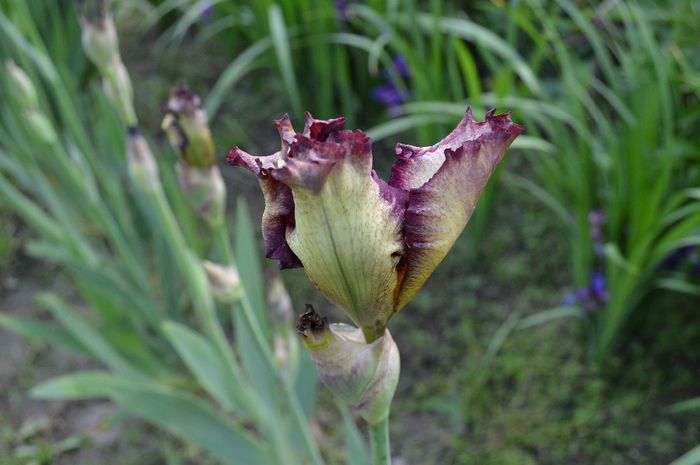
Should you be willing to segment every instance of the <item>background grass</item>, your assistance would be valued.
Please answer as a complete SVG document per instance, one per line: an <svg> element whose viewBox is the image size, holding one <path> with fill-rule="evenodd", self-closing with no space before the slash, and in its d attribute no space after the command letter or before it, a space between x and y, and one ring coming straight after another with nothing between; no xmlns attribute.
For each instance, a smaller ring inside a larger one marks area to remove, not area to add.
<svg viewBox="0 0 700 465"><path fill-rule="evenodd" d="M222 157L229 146L243 144L253 152L275 151L277 142L269 121L290 110L299 120L301 107L314 110L316 117L349 116L349 127L371 128L381 140L375 146L376 165L385 174L391 162L394 140L427 144L437 139L462 112L467 100L479 110L492 105L516 111L516 120L527 121L530 146L512 151L502 176L466 233L414 302L392 322L392 331L402 351L403 370L392 421L395 454L409 463L554 464L666 464L699 442L697 411L674 414L670 405L697 396L698 341L697 298L656 288L658 276L692 284L699 282L689 266L669 273L647 258L646 246L638 265L650 271L641 280L619 268L645 240L635 221L654 229L671 202L691 218L685 233L670 240L693 236L697 209L692 196L677 197L683 189L698 186L698 49L691 33L698 15L697 1L624 3L632 9L598 18L599 5L583 2L490 2L458 13L454 3L432 2L351 2L349 21L341 20L328 2L302 15L292 2L256 2L247 21L212 33L229 18L244 20L246 8L234 13L227 2L217 3L211 23L190 14L185 2L154 2L156 14L147 33L130 19L139 2L125 2L121 27L124 58L135 79L139 115L147 134L155 135L169 84L186 82L203 96L220 85L213 128ZM590 355L608 315L604 306L587 315L522 330L518 324L542 310L560 306L563 296L588 285L594 268L606 265L610 295L616 295L613 274L621 275L623 292L642 296L617 301L614 344L595 364ZM406 56L413 73L395 80L412 94L396 119L370 95L373 87L385 84L397 54ZM20 432L27 419L20 407L4 421L4 446L13 452L9 463L29 463L17 453L17 445L49 443L51 448L74 435L55 437L45 432L29 439ZM254 218L260 217L262 205L256 181L238 170L224 170L230 192L244 196ZM330 315L333 311L298 269L285 274L297 308L309 301ZM318 418L324 441L341 446L340 417L326 394L321 394ZM607 212L606 241L618 247L597 258L587 216L595 208ZM66 69L82 60L77 45L77 23L69 20L66 35L74 41L49 41ZM17 240L18 221L7 214L1 223L13 248L27 243ZM6 275L43 285L53 278L7 267ZM105 463L127 463L129 453L105 449ZM174 440L130 423L125 428L167 443ZM41 458L45 463L69 463L76 456L69 453ZM43 378L39 352L27 379ZM15 405L23 390L14 385L3 396ZM147 460L167 464L166 453L156 449ZM92 71L84 63L77 87L90 80ZM6 286L4 298L26 289ZM669 177L663 177L665 163L671 167ZM240 56L255 56L247 64ZM222 87L226 74L234 78ZM656 214L647 210L653 200Z"/></svg>

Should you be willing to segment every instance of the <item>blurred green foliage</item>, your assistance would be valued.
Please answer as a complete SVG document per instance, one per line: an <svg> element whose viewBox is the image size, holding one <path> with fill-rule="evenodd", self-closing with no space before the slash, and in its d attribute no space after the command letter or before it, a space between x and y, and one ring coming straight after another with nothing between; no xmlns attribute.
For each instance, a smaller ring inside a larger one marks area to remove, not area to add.
<svg viewBox="0 0 700 465"><path fill-rule="evenodd" d="M694 0L601 2L544 0L474 2L467 8L457 1L261 1L121 0L117 4L121 27L143 39L126 41L137 62L169 57L148 70L199 67L195 85L206 90L206 104L226 144L241 143L267 119L286 108L296 120L308 109L317 117L346 116L350 127L367 127L375 140L377 169L387 170L392 158L386 140L400 135L417 144L433 143L459 119L468 103L480 115L489 107L513 111L515 121L526 123L527 135L517 141L508 168L493 181L463 239L426 288L394 325L400 347L405 348L403 408L395 422L397 450L422 463L647 463L667 463L697 436L697 410L669 416L665 406L697 395L687 371L696 364L697 318L692 315L700 294L696 265L700 260L700 160L700 50L697 45L700 3ZM154 248L147 271L174 268L147 212L112 174L124 172L122 132L81 53L79 31L68 1L61 1L60 14L38 1L11 18L33 49L5 23L1 57L14 56L39 85L42 104L63 139L56 159L72 161L47 173L36 153L47 151L29 136L14 107L4 108L0 148L7 153L33 153L22 167L11 157L0 158L0 170L53 215L50 224L24 203L10 205L36 229L66 231L46 244L44 236L28 245L31 254L61 262L52 245L69 243L72 254L89 253L109 218L84 218L86 205L69 205L84 172L99 176L99 195L113 200L117 221L127 225L125 250L99 249L108 259L133 247ZM129 273L99 266L72 263L66 267L102 314L94 324L133 363L185 372L157 324L145 321L146 312L124 317L125 302L146 299L157 311L186 322L190 301L182 297L183 278L173 271L153 282L154 297L132 276L127 288L113 288ZM167 191L190 248L205 256L211 245L201 238L201 227L186 212L165 159L161 159ZM140 113L154 119L158 106L152 95L166 86L156 78L136 88ZM446 424L424 435L434 443L412 444L399 439L421 437L411 428L427 419ZM54 331L53 342L77 346L75 339L57 326L27 329ZM55 66L56 82L47 75L47 55ZM682 263L669 266L668 259L686 250ZM309 299L308 289L294 285L296 297ZM105 164L109 177L94 171L92 163ZM542 328L519 328L526 322L548 322ZM13 12L11 0L0 0L3 13ZM231 174L241 192L250 184ZM144 43L156 52L138 56ZM192 379L178 378L177 382L191 387ZM0 230L0 268L4 242Z"/></svg>

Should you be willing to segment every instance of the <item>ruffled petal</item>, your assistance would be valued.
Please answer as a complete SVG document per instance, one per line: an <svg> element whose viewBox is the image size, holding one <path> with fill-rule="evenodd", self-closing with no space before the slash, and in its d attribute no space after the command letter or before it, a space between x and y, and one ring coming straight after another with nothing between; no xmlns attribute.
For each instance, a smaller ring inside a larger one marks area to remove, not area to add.
<svg viewBox="0 0 700 465"><path fill-rule="evenodd" d="M403 252L403 244L400 236L403 212L372 177L371 140L360 131L340 131L342 121L318 122L314 120L307 124L309 137L297 135L290 149L287 165L283 168L272 172L272 176L291 186L295 207L295 228L288 229L287 240L291 248L300 259L310 280L333 302L343 309L354 322L370 334L375 331L382 333L386 322L393 312L393 294L398 282L396 266ZM316 177L303 173L316 169Z"/></svg>
<svg viewBox="0 0 700 465"><path fill-rule="evenodd" d="M266 201L263 225L266 256L280 260L283 267L303 266L311 281L361 328L368 342L382 335L388 319L411 299L445 256L468 222L481 192L509 146L524 127L513 123L509 115L487 114L484 122L476 123L469 109L460 124L440 143L424 148L400 144L396 148L397 160L388 183L381 180L372 169L371 140L360 131L343 131L344 119L316 120L308 114L303 132L296 134L287 116L276 122L281 140L281 151L266 157L256 157L237 149L231 151L228 162L248 168L259 177Z"/></svg>
<svg viewBox="0 0 700 465"><path fill-rule="evenodd" d="M286 240L286 229L294 227L294 203L291 190L288 186L270 177L270 171L276 167L280 159L280 151L270 156L255 157L236 147L229 152L227 160L230 164L246 168L257 176L265 199L265 207L262 220L262 231L266 258L279 260L281 269L301 267L302 265L299 259L289 247Z"/></svg>
<svg viewBox="0 0 700 465"><path fill-rule="evenodd" d="M488 113L484 122L478 123L473 119L472 110L468 107L465 115L456 128L447 136L435 145L428 147L417 147L406 144L398 143L395 150L397 159L392 168L389 184L394 187L406 190L421 187L435 174L445 161L445 149L455 150L459 148L466 142L476 140L489 133L506 123L505 118L514 126L523 127L518 125L514 125L507 115L494 116L493 111Z"/></svg>
<svg viewBox="0 0 700 465"><path fill-rule="evenodd" d="M395 305L397 312L407 304L446 255L463 230L472 214L483 188L515 137L523 131L523 126L513 123L510 115L494 115L493 111L487 114L484 122L476 123L469 108L466 115L454 131L439 143L431 147L420 148L403 145L397 147L398 159L392 170L389 186L408 190L408 204L405 216L404 229L406 252L398 268L401 276L401 283L397 292Z"/></svg>

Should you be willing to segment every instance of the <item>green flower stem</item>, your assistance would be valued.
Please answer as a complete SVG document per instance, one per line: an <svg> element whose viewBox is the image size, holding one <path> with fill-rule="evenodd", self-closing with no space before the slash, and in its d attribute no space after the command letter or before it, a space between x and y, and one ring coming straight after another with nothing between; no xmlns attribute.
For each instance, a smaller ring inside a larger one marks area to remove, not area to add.
<svg viewBox="0 0 700 465"><path fill-rule="evenodd" d="M259 403L248 390L241 389L243 377L243 373L229 345L225 334L216 314L214 301L208 287L207 279L198 259L193 255L188 247L162 189L156 190L144 193L148 194L163 227L163 234L168 242L191 293L195 310L206 332L210 337L228 365L234 378L230 380L237 398L233 401L245 412L251 413L251 407L257 412Z"/></svg>
<svg viewBox="0 0 700 465"><path fill-rule="evenodd" d="M369 431L372 459L372 465L391 465L390 439L389 434L389 415L387 415L385 419L374 425L369 425Z"/></svg>
<svg viewBox="0 0 700 465"><path fill-rule="evenodd" d="M365 340L366 344L370 344L378 339L383 336L386 330L386 325L379 325L381 326L369 327L362 327L361 330L363 333Z"/></svg>
<svg viewBox="0 0 700 465"><path fill-rule="evenodd" d="M252 330L254 338L270 369L283 388L286 399L290 407L293 418L303 436L304 444L310 457L315 465L323 465L324 462L313 439L310 434L308 424L305 418L297 397L288 382L280 376L275 364L270 346L255 316L251 302L245 290L240 298L240 302L244 317ZM235 259L230 244L227 226L223 222L214 226L214 234L219 252L225 254L226 265L235 266Z"/></svg>

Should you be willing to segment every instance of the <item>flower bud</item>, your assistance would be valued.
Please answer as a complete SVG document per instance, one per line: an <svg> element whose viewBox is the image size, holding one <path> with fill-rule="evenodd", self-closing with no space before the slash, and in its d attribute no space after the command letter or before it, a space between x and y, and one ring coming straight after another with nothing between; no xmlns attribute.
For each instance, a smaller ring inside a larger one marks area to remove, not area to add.
<svg viewBox="0 0 700 465"><path fill-rule="evenodd" d="M212 226L218 225L223 221L225 208L226 196L226 190L224 182L218 167L214 166L204 169L189 165L180 160L176 165L176 171L180 187L192 209L196 211L199 216Z"/></svg>
<svg viewBox="0 0 700 465"><path fill-rule="evenodd" d="M52 124L43 112L37 109L27 109L22 114L33 134L47 144L55 143L57 139L56 133Z"/></svg>
<svg viewBox="0 0 700 465"><path fill-rule="evenodd" d="M274 360L281 373L288 379L295 379L299 364L299 343L298 338L293 332L291 322L294 314L292 302L279 273L273 272L269 277L267 298L268 308L274 334L273 338Z"/></svg>
<svg viewBox="0 0 700 465"><path fill-rule="evenodd" d="M126 155L129 174L135 185L143 191L152 192L160 189L160 181L156 162L147 141L141 134L138 127L133 126L129 128L126 147Z"/></svg>
<svg viewBox="0 0 700 465"><path fill-rule="evenodd" d="M285 379L292 381L296 379L299 369L299 343L297 338L292 331L285 330L279 333L274 334L273 339L273 360L278 370Z"/></svg>
<svg viewBox="0 0 700 465"><path fill-rule="evenodd" d="M114 59L118 54L118 40L116 30L111 12L107 0L93 0L91 1L79 0L76 2L80 16L82 32L81 36L83 48L86 54L96 67L104 74L106 69L110 67Z"/></svg>
<svg viewBox="0 0 700 465"><path fill-rule="evenodd" d="M269 275L268 284L268 292L267 294L268 306L271 311L271 316L274 322L279 322L283 324L288 324L292 319L294 314L292 302L279 272L274 272Z"/></svg>
<svg viewBox="0 0 700 465"><path fill-rule="evenodd" d="M314 311L313 307L307 304L307 311L300 316L297 328L315 363L321 380L331 392L340 399L353 407L354 411L364 418L369 424L376 424L387 417L398 382L400 370L400 359L398 349L388 330L368 345L361 330L345 324L331 324Z"/></svg>
<svg viewBox="0 0 700 465"><path fill-rule="evenodd" d="M164 109L166 114L161 126L166 133L170 142L174 149L188 165L204 169L214 166L215 162L214 146L208 124L207 114L200 108L200 98L183 88L171 90L169 100Z"/></svg>
<svg viewBox="0 0 700 465"><path fill-rule="evenodd" d="M225 303L231 303L240 297L241 293L241 287L239 274L237 269L232 266L225 266L205 260L201 262L214 297L220 302Z"/></svg>
<svg viewBox="0 0 700 465"><path fill-rule="evenodd" d="M7 74L10 93L16 100L19 105L24 109L33 109L38 107L38 99L36 90L31 80L24 71L11 60L7 60L5 63Z"/></svg>
<svg viewBox="0 0 700 465"><path fill-rule="evenodd" d="M111 66L107 67L104 72L103 83L103 88L105 93L118 110L121 118L128 126L135 125L137 121L133 103L133 88L129 74L119 55L116 55Z"/></svg>

